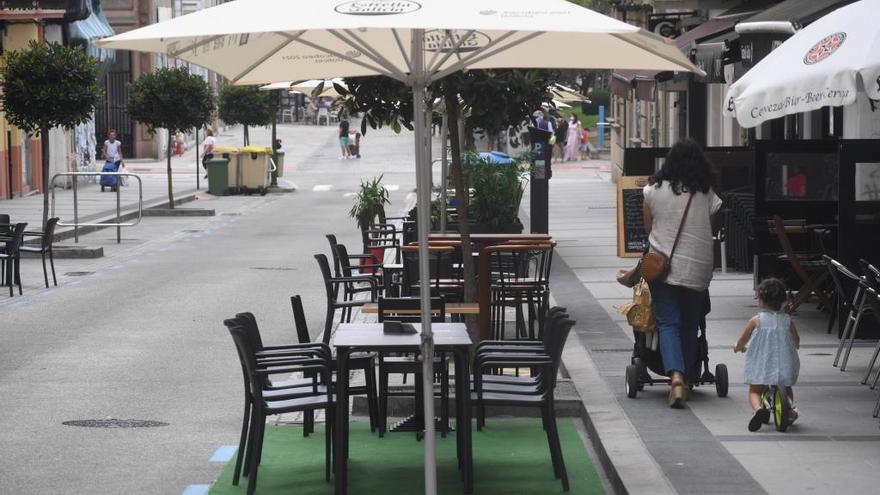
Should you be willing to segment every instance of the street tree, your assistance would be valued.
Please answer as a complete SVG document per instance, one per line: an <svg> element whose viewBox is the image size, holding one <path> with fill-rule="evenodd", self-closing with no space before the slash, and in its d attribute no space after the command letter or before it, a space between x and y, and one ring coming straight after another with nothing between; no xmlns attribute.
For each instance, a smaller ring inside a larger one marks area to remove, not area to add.
<svg viewBox="0 0 880 495"><path fill-rule="evenodd" d="M471 252L468 208L469 204L467 175L462 160L464 147L473 145L472 130L494 136L512 126L516 128L522 125L533 111L552 99L547 87L556 80L559 72L544 70L473 70L448 76L430 85L429 94L443 99L448 123L452 163L451 168L456 194L459 229L462 239L462 259L465 285L464 290L465 301L474 301L476 296L475 273ZM344 79L349 90L341 92L345 109L351 113L361 112L365 115L361 123L361 133L366 134L368 127L375 128L387 125L396 132L406 129L413 130L413 105L411 88L401 82L385 77L356 77ZM460 142L458 128L462 115L465 127L466 143Z"/></svg>
<svg viewBox="0 0 880 495"><path fill-rule="evenodd" d="M70 47L55 43L38 43L32 40L26 49L6 53L5 66L0 69L0 102L9 122L23 131L40 137L42 161L43 214L42 219L44 227L48 219L49 157L49 130L56 127L70 129L91 119L95 107L102 98L103 91L98 81L99 77L98 62L79 47Z"/></svg>
<svg viewBox="0 0 880 495"><path fill-rule="evenodd" d="M270 95L268 91L260 90L258 86L241 86L227 85L222 88L219 95L219 116L221 120L230 125L242 124L244 128L244 146L250 145L248 130L248 126L266 126L271 123L273 114Z"/></svg>
<svg viewBox="0 0 880 495"><path fill-rule="evenodd" d="M173 135L178 132L185 132L193 128L199 128L209 123L215 108L214 96L208 84L202 77L192 74L185 68L162 68L152 73L144 74L131 84L129 100L127 108L131 118L147 126L148 133L155 135L157 129L164 128L168 131L166 156L167 162L167 177L169 208L174 208L171 161Z"/></svg>

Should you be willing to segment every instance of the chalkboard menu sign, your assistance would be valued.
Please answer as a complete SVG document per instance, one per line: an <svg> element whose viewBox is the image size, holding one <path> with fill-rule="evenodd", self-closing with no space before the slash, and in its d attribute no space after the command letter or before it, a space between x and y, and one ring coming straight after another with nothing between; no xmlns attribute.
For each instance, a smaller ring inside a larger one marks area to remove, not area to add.
<svg viewBox="0 0 880 495"><path fill-rule="evenodd" d="M617 257L637 257L641 255L648 238L644 228L643 203L643 188L648 182L648 176L622 176L617 178Z"/></svg>

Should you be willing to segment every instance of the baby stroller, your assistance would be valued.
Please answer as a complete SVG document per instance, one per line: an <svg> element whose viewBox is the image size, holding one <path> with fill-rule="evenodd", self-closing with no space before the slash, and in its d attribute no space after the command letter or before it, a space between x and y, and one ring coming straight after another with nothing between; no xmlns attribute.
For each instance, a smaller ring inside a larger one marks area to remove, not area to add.
<svg viewBox="0 0 880 495"><path fill-rule="evenodd" d="M634 331L635 340L631 363L626 367L625 374L626 393L629 398L635 398L639 391L643 390L645 385L664 384L670 383L670 379L666 377L659 345L651 345L651 341L659 337L655 332L647 333ZM708 385L714 384L718 397L726 397L728 392L728 372L725 364L720 363L715 366L714 374L710 372L710 368L706 335L706 315L711 311L709 294L706 290L704 302L704 313L700 323L697 347L699 380L692 386ZM660 376L656 377L652 376L649 370Z"/></svg>
<svg viewBox="0 0 880 495"><path fill-rule="evenodd" d="M348 145L350 156L354 156L361 159L360 151L359 153L360 147L361 135L358 131L357 133L355 133L354 141Z"/></svg>
<svg viewBox="0 0 880 495"><path fill-rule="evenodd" d="M105 192L105 187L110 187L111 192L115 192L118 184L118 176L112 175L101 175L100 178L101 192ZM102 172L118 172L119 164L120 162L116 162L106 161L102 169Z"/></svg>

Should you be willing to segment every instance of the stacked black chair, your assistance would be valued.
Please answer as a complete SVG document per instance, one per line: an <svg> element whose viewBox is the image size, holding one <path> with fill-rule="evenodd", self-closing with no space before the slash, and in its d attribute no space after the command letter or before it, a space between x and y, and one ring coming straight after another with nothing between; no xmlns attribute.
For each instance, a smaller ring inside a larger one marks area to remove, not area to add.
<svg viewBox="0 0 880 495"><path fill-rule="evenodd" d="M379 437L383 436L387 429L388 405L388 398L392 396L412 396L411 393L390 391L387 378L392 374L401 374L405 376L410 373L415 374L415 391L416 397L422 397L421 362L411 355L391 356L380 352L379 359ZM391 321L417 323L421 321L420 308L420 300L416 298L379 298L378 305L378 322ZM448 430L449 379L447 357L442 353L434 359L434 370L440 381L441 415L441 433L445 436ZM445 321L445 301L441 298L431 298L432 323L440 323Z"/></svg>
<svg viewBox="0 0 880 495"><path fill-rule="evenodd" d="M325 432L325 480L330 481L332 461L332 429L334 413L334 405L332 393L329 386L331 369L326 349L320 345L265 348L260 352L254 345L255 334L239 316L224 322L233 338L240 361L245 388L245 415L233 479L233 484L238 485L240 473L249 477L247 491L249 495L255 492L267 417L290 412L311 412L324 409L327 417ZM271 382L269 376L284 373L302 373L311 377L311 385L281 388ZM242 459L247 465L242 473Z"/></svg>
<svg viewBox="0 0 880 495"><path fill-rule="evenodd" d="M4 248L0 254L0 263L3 267L4 278L4 282L9 288L10 297L14 297L13 284L18 284L19 294L22 295L22 288L20 274L20 248L23 242L23 238L27 223L17 223L12 227Z"/></svg>
<svg viewBox="0 0 880 495"><path fill-rule="evenodd" d="M365 386L350 386L348 390L349 395L366 395L367 399L371 431L375 431L379 424L379 416L378 399L376 389L376 363L374 354L359 354L351 357L348 361L348 366L351 371L363 371L365 379ZM309 332L300 295L290 297L296 331L299 343L304 344L311 343L311 337ZM311 433L314 427L313 415L307 414L304 420L304 435ZM330 362L334 371L338 365L333 357Z"/></svg>
<svg viewBox="0 0 880 495"><path fill-rule="evenodd" d="M563 347L574 322L565 315L564 310L556 310L548 312L544 339L541 346L521 343L513 344L509 341L487 344L477 351L474 361L474 392L472 396L473 404L481 409L477 419L478 430L484 425L485 417L482 411L487 406L527 407L540 409L544 428L546 432L555 476L560 479L564 490L569 491L569 484L559 439L556 421L554 394L559 364ZM508 381L504 384L484 382L485 372L496 368L521 368L533 370L534 378L525 378L521 381Z"/></svg>
<svg viewBox="0 0 880 495"><path fill-rule="evenodd" d="M53 248L54 234L55 229L60 219L56 217L48 219L44 231L24 231L24 237L36 237L40 238L40 244L35 246L24 244L20 247L20 252L40 253L42 260L42 266L44 274L44 282L47 289L49 286L46 264L46 256L49 256L54 285L57 286L57 280L55 272Z"/></svg>
<svg viewBox="0 0 880 495"><path fill-rule="evenodd" d="M506 308L514 308L516 316L516 338L536 339L535 324L539 325L537 338L540 338L544 317L549 306L549 280L552 261L553 244L544 242L522 244L499 245L488 248L491 258L493 281L491 287L491 322L493 338L499 340L506 339ZM527 321L522 309L524 303L529 311Z"/></svg>

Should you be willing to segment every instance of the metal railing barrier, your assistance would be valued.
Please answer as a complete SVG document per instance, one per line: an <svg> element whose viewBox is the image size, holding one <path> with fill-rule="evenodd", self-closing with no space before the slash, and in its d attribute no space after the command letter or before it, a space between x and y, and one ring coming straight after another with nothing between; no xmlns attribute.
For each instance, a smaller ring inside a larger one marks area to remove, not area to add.
<svg viewBox="0 0 880 495"><path fill-rule="evenodd" d="M130 227L139 224L143 216L143 184L139 175L125 172L66 172L55 174L51 179L49 186L51 193L51 217L55 217L55 181L60 177L73 177L72 181L74 217L73 223L63 223L59 221L58 226L72 226L74 230L74 239L77 244L79 236L78 227L116 227L117 233L117 244L121 243L121 227ZM80 223L78 207L78 177L91 177L94 176L117 176L115 189L116 195L116 223ZM137 217L131 222L121 222L121 213L120 187L122 177L134 177L138 183L138 204Z"/></svg>

